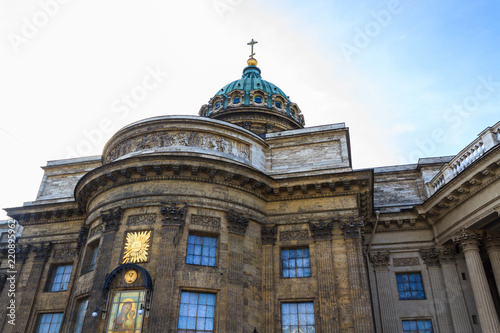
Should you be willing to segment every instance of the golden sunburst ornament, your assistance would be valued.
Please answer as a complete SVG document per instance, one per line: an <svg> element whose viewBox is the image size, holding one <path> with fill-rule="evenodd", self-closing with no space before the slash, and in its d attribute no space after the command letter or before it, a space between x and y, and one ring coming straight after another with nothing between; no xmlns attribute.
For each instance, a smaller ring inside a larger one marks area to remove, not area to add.
<svg viewBox="0 0 500 333"><path fill-rule="evenodd" d="M127 263L146 262L148 259L148 254L151 231L145 231L143 232L131 232L127 233L125 246L124 248L123 263Z"/></svg>

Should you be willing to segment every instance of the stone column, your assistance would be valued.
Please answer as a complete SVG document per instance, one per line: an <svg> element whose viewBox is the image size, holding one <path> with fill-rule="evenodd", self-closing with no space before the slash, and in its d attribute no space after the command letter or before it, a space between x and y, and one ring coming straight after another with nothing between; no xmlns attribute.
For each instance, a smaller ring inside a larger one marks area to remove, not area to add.
<svg viewBox="0 0 500 333"><path fill-rule="evenodd" d="M98 332L99 323L102 321L102 312L104 304L102 304L102 287L107 275L111 269L110 264L111 256L113 251L116 232L119 228L122 214L122 210L120 208L116 208L101 213L101 217L104 227L102 239L100 244L99 253L94 271L94 277L91 290L89 297L88 310L85 316L82 332ZM92 315L97 305L99 312L97 317L92 317Z"/></svg>
<svg viewBox="0 0 500 333"><path fill-rule="evenodd" d="M310 223L310 227L315 241L317 264L317 270L319 314L318 332L340 332L340 328L344 332L352 332L352 317L350 309L350 301L349 297L347 269L345 262L345 253L341 253L345 248L342 239L334 238L333 243L331 232L333 228L333 223L324 224L322 221L318 223ZM338 314L338 308L337 303L341 304L344 316ZM336 263L333 258L332 246L336 254Z"/></svg>
<svg viewBox="0 0 500 333"><path fill-rule="evenodd" d="M274 311L275 307L274 304L275 300L274 293L274 283L273 246L276 241L276 234L277 230L276 226L268 227L263 226L261 230L262 250L262 292L264 321L263 325L264 326L257 330L266 333L275 333L275 317Z"/></svg>
<svg viewBox="0 0 500 333"><path fill-rule="evenodd" d="M452 322L454 329L453 333L467 333L474 332L470 321L470 316L467 309L458 273L454 256L455 256L455 250L451 248L445 248L441 250L440 256L440 260L444 283L451 315Z"/></svg>
<svg viewBox="0 0 500 333"><path fill-rule="evenodd" d="M427 267L429 273L431 290L436 312L436 319L438 328L440 333L453 333L458 331L454 330L453 325L450 319L450 311L447 305L448 301L442 277L439 258L441 253L435 247L430 249L421 250L421 255Z"/></svg>
<svg viewBox="0 0 500 333"><path fill-rule="evenodd" d="M163 206L160 212L164 216L162 219L162 237L157 266L156 277L154 284L151 308L149 319L150 319L149 331L154 332L176 332L177 328L176 313L173 304L178 304L178 302L174 302L175 284L175 267L177 252L177 244L181 237L185 223L185 204L182 208L177 208L175 203L171 203L171 207L167 207Z"/></svg>
<svg viewBox="0 0 500 333"><path fill-rule="evenodd" d="M347 261L349 272L349 280L351 293L352 305L354 328L354 332L359 333L374 333L373 318L371 308L367 270L363 253L363 242L364 223L360 221L356 223L352 220L348 223L340 223L343 230L346 244Z"/></svg>
<svg viewBox="0 0 500 333"><path fill-rule="evenodd" d="M475 301L478 313L480 323L483 333L495 333L500 332L500 324L496 312L488 284L483 265L481 259L479 249L479 244L482 239L482 232L470 230L462 229L459 233L455 234L452 238L454 242L460 244L465 256L466 263L470 277Z"/></svg>
<svg viewBox="0 0 500 333"><path fill-rule="evenodd" d="M485 243L492 267L497 288L500 294L500 233L496 232L487 232L485 236Z"/></svg>
<svg viewBox="0 0 500 333"><path fill-rule="evenodd" d="M31 318L32 310L35 296L38 289L44 267L47 260L48 260L51 249L51 243L43 243L33 246L33 250L36 254L34 258L29 277L28 282L22 294L22 299L17 300L20 304L16 316L17 319L15 328L16 332L26 332L28 323Z"/></svg>
<svg viewBox="0 0 500 333"><path fill-rule="evenodd" d="M397 317L394 301L393 289L396 287L392 284L391 273L388 268L389 266L390 258L388 253L378 252L370 256L370 260L375 271L377 286L377 290L379 298L379 304L382 320L382 328L383 332L399 332L399 321Z"/></svg>
<svg viewBox="0 0 500 333"><path fill-rule="evenodd" d="M239 332L244 325L243 321L244 317L244 292L243 288L244 280L244 276L243 272L244 268L244 236L249 223L249 217L244 216L233 211L230 211L228 217L229 241L228 252L228 273L226 322L225 332L229 333L234 332Z"/></svg>

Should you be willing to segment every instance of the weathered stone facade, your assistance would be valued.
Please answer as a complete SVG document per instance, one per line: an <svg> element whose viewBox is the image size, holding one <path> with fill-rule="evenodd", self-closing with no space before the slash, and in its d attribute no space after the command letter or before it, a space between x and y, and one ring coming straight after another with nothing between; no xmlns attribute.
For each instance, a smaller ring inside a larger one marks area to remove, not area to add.
<svg viewBox="0 0 500 333"><path fill-rule="evenodd" d="M285 327L283 304L313 304L314 312L310 326L317 332L402 332L406 324L419 321L432 326L434 332L497 332L500 276L499 214L500 208L500 123L480 134L491 141L475 160L454 173L446 171L464 156L424 159L415 165L358 170L352 170L348 130L343 123L306 128L294 118L287 119L286 111L242 106L246 120L251 116L265 122L271 112L282 112L273 119L282 121L280 131L263 131L261 127L255 133L239 123L238 106L225 110L224 122L209 114L214 105L203 106L203 117L167 116L148 119L127 126L114 135L104 147L103 156L48 162L37 201L6 211L25 228L16 245L15 281L16 326L9 324L6 308L12 298L5 286L0 295L0 325L2 332L36 332L44 315L61 314L60 332L73 332L79 326L82 332L113 332L119 325L113 302L118 294L132 291L142 295L132 303L137 332L181 332L184 293L215 295L212 332L297 332ZM188 261L194 238L213 241L213 264L198 264ZM302 276L287 276L284 253L304 250L308 265ZM400 276L421 277L418 298L402 299ZM61 267L72 266L67 284L54 292L54 277Z"/></svg>

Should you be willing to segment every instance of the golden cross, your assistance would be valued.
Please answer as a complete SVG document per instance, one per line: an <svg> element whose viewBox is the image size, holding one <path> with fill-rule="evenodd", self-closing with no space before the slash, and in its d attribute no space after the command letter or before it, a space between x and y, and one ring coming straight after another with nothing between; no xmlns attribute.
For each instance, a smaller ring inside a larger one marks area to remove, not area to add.
<svg viewBox="0 0 500 333"><path fill-rule="evenodd" d="M252 42L247 43L247 45L251 45L251 53L250 58L254 58L252 57L256 54L253 52L253 48L254 44L257 44L258 42L253 40L253 37L251 41Z"/></svg>

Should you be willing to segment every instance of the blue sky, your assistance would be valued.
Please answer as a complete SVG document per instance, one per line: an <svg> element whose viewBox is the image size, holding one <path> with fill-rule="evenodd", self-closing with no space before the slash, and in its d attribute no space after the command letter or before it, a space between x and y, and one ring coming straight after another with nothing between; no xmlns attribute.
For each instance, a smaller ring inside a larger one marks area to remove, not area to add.
<svg viewBox="0 0 500 333"><path fill-rule="evenodd" d="M307 126L344 122L350 129L352 158L355 169L415 162L421 157L457 154L483 130L499 121L500 91L500 67L498 63L500 47L500 3L496 1L311 1L203 0L181 1L112 1L30 0L26 1L2 0L0 4L0 88L3 93L0 102L0 148L2 153L0 207L13 207L35 199L42 176L41 167L48 161L76 156L99 155L106 141L120 128L134 121L153 116L179 114L193 115L224 85L240 77L250 51L246 43L252 38L258 40L255 50L263 78L279 86L302 110ZM157 84L133 107L124 108L123 96L131 93L149 72L161 73Z"/></svg>

